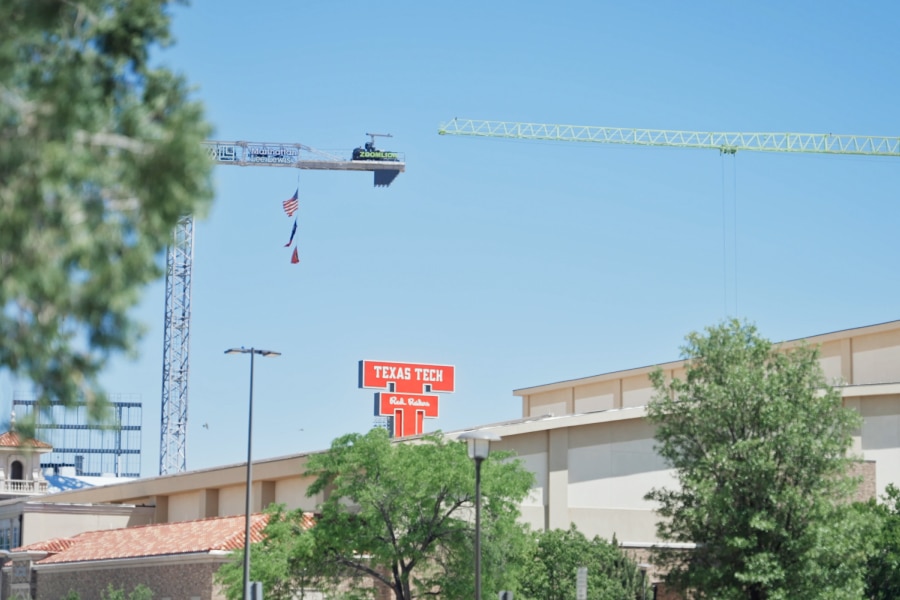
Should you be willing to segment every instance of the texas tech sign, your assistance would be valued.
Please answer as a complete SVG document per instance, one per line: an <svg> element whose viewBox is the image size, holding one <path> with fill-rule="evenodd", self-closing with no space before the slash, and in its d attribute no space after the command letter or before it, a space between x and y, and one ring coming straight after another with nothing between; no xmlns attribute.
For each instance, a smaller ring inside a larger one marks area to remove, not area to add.
<svg viewBox="0 0 900 600"><path fill-rule="evenodd" d="M386 390L375 394L375 416L393 416L394 427L393 435L397 437L421 434L424 430L424 418L438 418L438 397L435 392L453 393L455 389L455 368L451 366L367 360L362 360L359 364L359 387Z"/></svg>

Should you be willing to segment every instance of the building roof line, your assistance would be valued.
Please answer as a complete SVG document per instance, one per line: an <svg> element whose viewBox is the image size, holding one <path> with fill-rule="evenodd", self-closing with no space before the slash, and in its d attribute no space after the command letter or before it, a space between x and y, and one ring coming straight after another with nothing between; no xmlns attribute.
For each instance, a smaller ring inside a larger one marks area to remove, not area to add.
<svg viewBox="0 0 900 600"><path fill-rule="evenodd" d="M513 390L513 395L521 397L529 395L571 387L575 385L586 385L611 381L628 377L651 373L657 369L672 370L682 368L687 359L678 359L665 362L582 377L522 388ZM773 343L773 345L790 348L805 343L816 345L838 339L842 339L858 335L867 335L900 329L900 319L856 328L851 328Z"/></svg>

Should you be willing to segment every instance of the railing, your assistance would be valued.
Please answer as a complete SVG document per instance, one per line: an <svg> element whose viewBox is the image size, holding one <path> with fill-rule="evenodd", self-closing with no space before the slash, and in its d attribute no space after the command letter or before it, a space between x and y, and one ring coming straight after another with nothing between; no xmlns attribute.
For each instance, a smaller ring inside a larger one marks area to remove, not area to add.
<svg viewBox="0 0 900 600"><path fill-rule="evenodd" d="M36 494L47 494L49 486L48 481L40 480L0 480L0 494L19 494L23 495Z"/></svg>

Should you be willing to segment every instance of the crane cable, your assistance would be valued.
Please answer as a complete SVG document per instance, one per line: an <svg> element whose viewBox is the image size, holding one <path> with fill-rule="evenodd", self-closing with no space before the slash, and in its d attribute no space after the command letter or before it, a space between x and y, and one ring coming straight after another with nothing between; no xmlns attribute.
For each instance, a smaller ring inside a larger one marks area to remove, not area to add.
<svg viewBox="0 0 900 600"><path fill-rule="evenodd" d="M721 151L722 218L723 291L723 301L724 313L727 317L729 312L728 301L728 216L725 155L729 153L732 157L732 260L733 271L732 275L734 316L738 314L738 246L737 237L738 219L737 215L736 152Z"/></svg>
<svg viewBox="0 0 900 600"><path fill-rule="evenodd" d="M733 214L733 264L734 306L734 316L738 317L738 236L738 214L737 189L736 156L736 152L732 156Z"/></svg>

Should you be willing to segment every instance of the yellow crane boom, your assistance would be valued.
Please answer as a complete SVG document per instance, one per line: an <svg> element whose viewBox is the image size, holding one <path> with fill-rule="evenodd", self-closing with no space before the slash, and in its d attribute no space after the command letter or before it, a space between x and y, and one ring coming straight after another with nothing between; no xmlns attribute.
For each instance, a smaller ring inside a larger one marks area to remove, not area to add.
<svg viewBox="0 0 900 600"><path fill-rule="evenodd" d="M900 137L834 134L786 133L699 132L689 131L529 123L464 119L455 118L439 126L438 134L532 140L579 142L715 149L732 154L740 150L772 152L796 152L849 155L884 156L900 157Z"/></svg>

